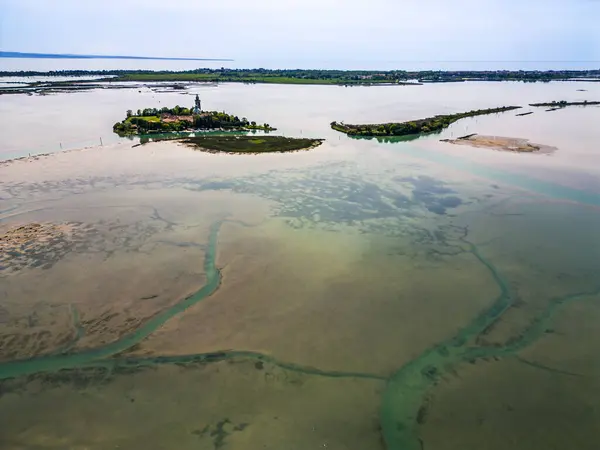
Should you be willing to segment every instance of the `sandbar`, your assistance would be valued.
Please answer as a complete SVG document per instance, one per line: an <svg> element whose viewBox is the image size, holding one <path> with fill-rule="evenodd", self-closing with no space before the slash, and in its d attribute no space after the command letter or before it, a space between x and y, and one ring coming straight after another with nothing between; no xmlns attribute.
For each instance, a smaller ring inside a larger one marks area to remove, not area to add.
<svg viewBox="0 0 600 450"><path fill-rule="evenodd" d="M487 148L495 150L522 153L551 153L555 151L556 147L535 143L531 143L528 139L496 136L489 136L475 134L453 139L445 139L440 141L460 145L466 145L479 148Z"/></svg>

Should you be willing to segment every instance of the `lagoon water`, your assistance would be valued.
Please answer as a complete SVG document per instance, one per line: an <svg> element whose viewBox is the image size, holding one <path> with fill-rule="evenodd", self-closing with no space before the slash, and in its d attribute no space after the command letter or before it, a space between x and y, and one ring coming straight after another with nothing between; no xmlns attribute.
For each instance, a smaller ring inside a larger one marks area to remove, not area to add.
<svg viewBox="0 0 600 450"><path fill-rule="evenodd" d="M480 108L545 101L600 99L600 83L549 83L468 83L381 87L246 85L195 85L182 92L148 87L41 96L4 95L0 107L3 129L0 160L45 153L51 154L0 163L0 232L30 222L63 225L65 232L37 248L14 248L0 259L0 445L7 449L382 449L403 450L596 448L600 433L600 334L600 157L597 107L544 111L521 117L507 113L458 121L440 135L400 142L348 138L328 128L332 120L350 123L400 121ZM132 147L137 142L112 136L111 127L129 109L190 104L198 93L206 109L222 110L274 125L286 136L323 137L327 142L313 151L271 155L217 155L198 152L169 141ZM558 148L553 154L520 154L445 144L438 140L473 133L523 138Z"/></svg>
<svg viewBox="0 0 600 450"><path fill-rule="evenodd" d="M218 69L222 67L246 69L251 68L284 69L312 68L319 69L372 70L429 70L433 71L488 70L540 70L598 70L600 61L442 61L420 61L369 59L354 59L348 58L337 60L331 58L323 59L310 55L290 54L289 58L273 58L267 51L263 58L239 59L228 61L153 60L92 58L78 59L52 58L14 58L0 57L0 71L42 71L40 72L67 70L153 70L158 71L167 70L174 71L191 70L203 67ZM221 57L227 58L228 54Z"/></svg>

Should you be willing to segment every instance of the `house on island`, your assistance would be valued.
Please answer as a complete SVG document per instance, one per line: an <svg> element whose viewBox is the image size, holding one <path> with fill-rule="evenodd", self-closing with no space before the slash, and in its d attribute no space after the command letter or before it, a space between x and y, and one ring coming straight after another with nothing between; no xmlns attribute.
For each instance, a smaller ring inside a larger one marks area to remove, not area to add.
<svg viewBox="0 0 600 450"><path fill-rule="evenodd" d="M193 123L193 116L189 115L176 115L169 113L162 113L161 115L160 113L160 118L161 122L168 123L181 121L185 121L191 123Z"/></svg>

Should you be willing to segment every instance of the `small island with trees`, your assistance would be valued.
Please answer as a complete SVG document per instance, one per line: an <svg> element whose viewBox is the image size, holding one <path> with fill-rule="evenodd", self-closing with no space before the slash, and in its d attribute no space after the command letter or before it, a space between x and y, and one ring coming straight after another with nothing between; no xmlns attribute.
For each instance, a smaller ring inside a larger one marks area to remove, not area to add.
<svg viewBox="0 0 600 450"><path fill-rule="evenodd" d="M569 102L564 100L562 101L555 101L543 103L532 103L528 106L537 107L544 107L557 108L561 108L569 106L596 106L600 105L600 101L579 101Z"/></svg>
<svg viewBox="0 0 600 450"><path fill-rule="evenodd" d="M200 98L196 94L195 105L191 108L177 106L170 108L164 107L160 109L150 108L139 110L135 113L131 110L127 111L127 117L122 121L114 124L113 131L121 136L171 132L207 130L242 131L257 130L268 131L276 131L268 123L258 124L245 118L241 118L223 112L211 111L202 111Z"/></svg>
<svg viewBox="0 0 600 450"><path fill-rule="evenodd" d="M461 119L476 116L505 112L521 108L520 106L507 106L498 108L475 110L463 113L444 115L438 115L433 117L412 121L397 123L369 124L355 125L339 123L334 121L330 124L333 129L344 133L351 136L405 136L429 133L438 132L446 128L451 124Z"/></svg>

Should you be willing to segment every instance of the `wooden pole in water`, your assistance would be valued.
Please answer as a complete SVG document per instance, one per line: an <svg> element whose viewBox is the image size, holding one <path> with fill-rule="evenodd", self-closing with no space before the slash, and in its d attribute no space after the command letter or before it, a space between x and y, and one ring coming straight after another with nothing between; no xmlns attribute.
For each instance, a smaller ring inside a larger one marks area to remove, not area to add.
<svg viewBox="0 0 600 450"><path fill-rule="evenodd" d="M100 145L103 146L102 138L100 136Z"/></svg>

